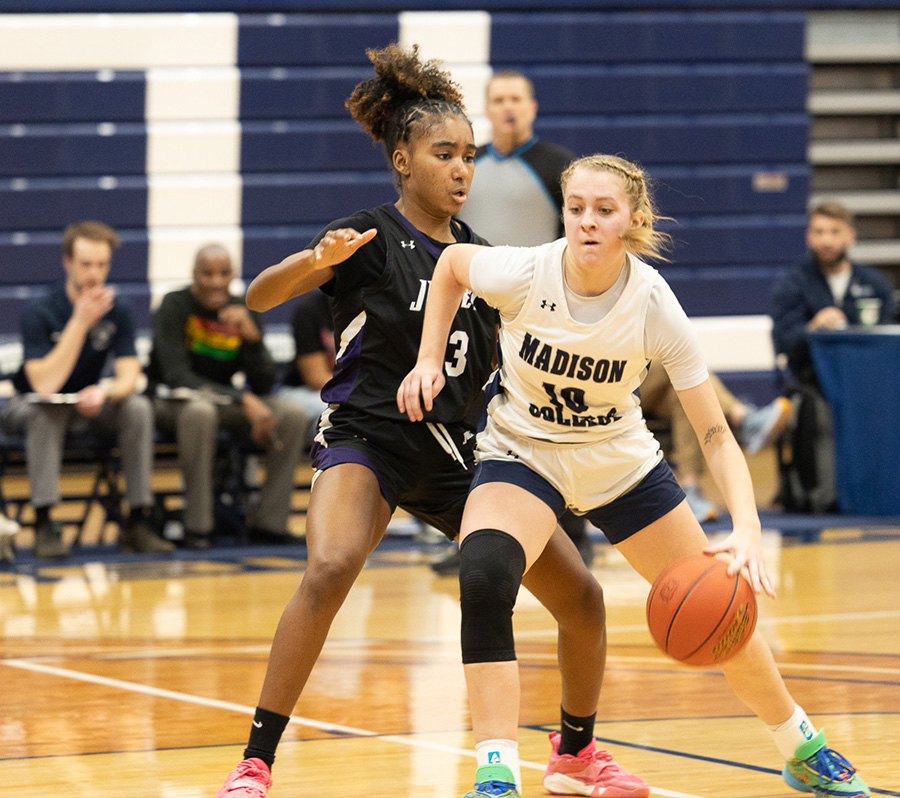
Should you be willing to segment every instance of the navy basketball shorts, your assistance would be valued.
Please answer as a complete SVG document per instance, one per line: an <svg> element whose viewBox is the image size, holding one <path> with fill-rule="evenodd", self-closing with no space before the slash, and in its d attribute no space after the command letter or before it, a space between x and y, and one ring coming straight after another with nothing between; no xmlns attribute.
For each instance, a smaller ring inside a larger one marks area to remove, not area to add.
<svg viewBox="0 0 900 798"><path fill-rule="evenodd" d="M458 536L465 502L474 471L474 432L468 425L384 419L341 406L326 409L321 418L318 434L311 450L311 463L318 473L343 463L356 463L369 468L377 478L381 493L393 512L398 506L424 522L438 528L451 540Z"/></svg>
<svg viewBox="0 0 900 798"><path fill-rule="evenodd" d="M487 430L478 437L478 462L472 488L491 482L503 482L516 485L531 493L548 505L558 518L567 509L590 520L614 545L621 542L668 513L684 500L685 495L655 442L645 448L639 445L639 440L570 445L537 441L512 434L489 423Z"/></svg>

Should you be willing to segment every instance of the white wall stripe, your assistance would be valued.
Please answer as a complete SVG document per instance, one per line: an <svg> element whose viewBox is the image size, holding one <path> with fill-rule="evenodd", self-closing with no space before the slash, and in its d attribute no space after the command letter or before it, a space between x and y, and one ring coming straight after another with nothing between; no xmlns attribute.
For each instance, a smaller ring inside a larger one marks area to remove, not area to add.
<svg viewBox="0 0 900 798"><path fill-rule="evenodd" d="M240 72L235 65L222 67L152 68L146 72L146 121L173 120L234 120L238 118L240 97Z"/></svg>
<svg viewBox="0 0 900 798"><path fill-rule="evenodd" d="M472 122L476 145L490 141L490 126L484 115L484 101L486 85L492 74L490 63L490 44L491 18L489 13L484 11L454 12L401 12L399 16L399 43L406 48L418 43L423 59L439 59L462 89L467 113Z"/></svg>
<svg viewBox="0 0 900 798"><path fill-rule="evenodd" d="M449 64L480 64L489 62L490 34L490 14L486 11L457 11L453 12L400 12L399 17L399 42L404 48L419 43L421 54L427 59L439 59Z"/></svg>
<svg viewBox="0 0 900 798"><path fill-rule="evenodd" d="M769 316L692 317L692 321L699 336L701 348L707 366L717 372L767 370L775 369L775 355L771 335L772 323Z"/></svg>
<svg viewBox="0 0 900 798"><path fill-rule="evenodd" d="M212 121L181 121L175 122L147 121L147 175L174 173L237 173L239 169L241 129L237 119Z"/></svg>
<svg viewBox="0 0 900 798"><path fill-rule="evenodd" d="M148 274L154 299L158 300L157 283L167 290L171 290L171 286L162 285L167 282L181 288L190 281L194 257L200 247L209 243L220 243L229 251L237 274L240 274L242 255L243 232L239 226L223 226L213 227L154 227L149 230L149 256Z"/></svg>
<svg viewBox="0 0 900 798"><path fill-rule="evenodd" d="M148 179L148 225L153 227L210 226L239 226L241 221L241 176L236 173L220 173L205 175L151 175Z"/></svg>
<svg viewBox="0 0 900 798"><path fill-rule="evenodd" d="M223 13L187 14L23 14L0 15L0 70L74 70L107 68L118 69L144 69L154 66L188 66L233 65L237 59L237 15Z"/></svg>

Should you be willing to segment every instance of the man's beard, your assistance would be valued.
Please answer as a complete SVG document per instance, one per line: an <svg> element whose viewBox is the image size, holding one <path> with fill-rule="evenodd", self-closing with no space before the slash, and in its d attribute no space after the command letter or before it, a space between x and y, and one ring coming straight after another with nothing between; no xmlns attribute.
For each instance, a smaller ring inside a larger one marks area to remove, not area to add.
<svg viewBox="0 0 900 798"><path fill-rule="evenodd" d="M834 258L827 259L817 254L816 258L820 266L826 268L832 268L838 265L848 259L847 250L845 249L839 252Z"/></svg>

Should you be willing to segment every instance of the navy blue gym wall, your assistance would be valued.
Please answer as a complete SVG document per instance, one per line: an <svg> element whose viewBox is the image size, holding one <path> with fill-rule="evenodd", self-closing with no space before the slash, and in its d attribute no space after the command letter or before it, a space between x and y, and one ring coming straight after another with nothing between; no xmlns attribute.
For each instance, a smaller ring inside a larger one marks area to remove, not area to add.
<svg viewBox="0 0 900 798"><path fill-rule="evenodd" d="M802 254L804 213L809 184L803 12L733 11L497 12L490 14L489 66L520 69L534 80L540 105L537 132L582 154L599 151L621 153L642 163L658 181L657 197L662 213L675 217L673 264L661 266L691 316L764 314L772 275ZM396 13L244 14L237 16L236 66L240 77L237 118L239 209L240 258L245 279L303 245L328 220L395 196L381 154L350 120L343 103L355 83L370 73L364 49L398 39L399 21ZM160 258L151 233L148 182L167 179L166 167L148 163L148 77L143 70L9 71L0 73L0 296L7 306L60 275L56 241L68 221L99 217L121 230L125 244L115 257L114 279L133 295L142 324L149 320L150 286L186 274L190 264L146 265ZM180 219L166 221L171 251L186 260L174 242ZM0 331L14 331L17 323L4 313ZM204 176L202 191L222 191Z"/></svg>

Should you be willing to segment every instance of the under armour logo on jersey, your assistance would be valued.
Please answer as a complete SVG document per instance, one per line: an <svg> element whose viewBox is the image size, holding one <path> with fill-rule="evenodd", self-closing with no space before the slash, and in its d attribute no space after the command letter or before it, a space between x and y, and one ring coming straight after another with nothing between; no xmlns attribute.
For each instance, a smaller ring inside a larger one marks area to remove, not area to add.
<svg viewBox="0 0 900 798"><path fill-rule="evenodd" d="M408 248L411 249L415 249L415 244L414 240L409 240L411 241L401 241L401 247L404 249Z"/></svg>
<svg viewBox="0 0 900 798"><path fill-rule="evenodd" d="M551 312L555 311L556 303L549 302L545 299L542 299L540 307L543 308L548 308Z"/></svg>

